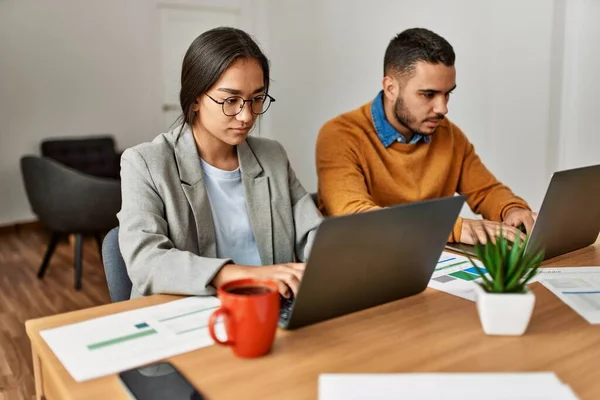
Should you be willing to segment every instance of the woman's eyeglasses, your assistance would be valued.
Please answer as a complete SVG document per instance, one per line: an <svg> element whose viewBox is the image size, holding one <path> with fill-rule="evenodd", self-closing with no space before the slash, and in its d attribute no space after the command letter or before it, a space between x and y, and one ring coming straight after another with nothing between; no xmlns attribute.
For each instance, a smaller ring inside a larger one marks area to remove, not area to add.
<svg viewBox="0 0 600 400"><path fill-rule="evenodd" d="M275 100L274 98L267 94L263 94L246 100L239 96L232 96L227 98L222 101L218 101L207 94L205 95L216 103L222 106L223 113L227 116L235 116L242 112L246 103L250 103L251 112L256 115L264 114Z"/></svg>

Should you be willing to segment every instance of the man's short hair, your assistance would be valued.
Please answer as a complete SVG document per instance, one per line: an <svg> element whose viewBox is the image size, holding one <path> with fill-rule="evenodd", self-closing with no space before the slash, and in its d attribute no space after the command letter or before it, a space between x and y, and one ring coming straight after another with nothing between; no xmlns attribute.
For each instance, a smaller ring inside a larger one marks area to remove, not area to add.
<svg viewBox="0 0 600 400"><path fill-rule="evenodd" d="M384 76L391 73L403 75L413 73L417 61L424 61L433 64L442 64L446 66L453 66L455 61L455 54L453 48L447 40L432 31L422 28L411 28L400 33L391 40L386 50L384 58Z"/></svg>

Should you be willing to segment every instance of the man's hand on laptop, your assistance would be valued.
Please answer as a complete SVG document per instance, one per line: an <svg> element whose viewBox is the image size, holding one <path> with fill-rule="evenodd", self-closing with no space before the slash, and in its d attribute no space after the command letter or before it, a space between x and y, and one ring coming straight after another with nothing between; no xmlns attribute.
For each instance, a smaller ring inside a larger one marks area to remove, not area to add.
<svg viewBox="0 0 600 400"><path fill-rule="evenodd" d="M498 222L485 220L481 220L463 219L460 241L462 243L472 245L479 243L483 244L487 243L488 235L492 238L492 242L502 231L503 236L514 242L518 234L524 240L525 235L515 227Z"/></svg>
<svg viewBox="0 0 600 400"><path fill-rule="evenodd" d="M514 227L518 227L524 225L526 233L531 233L537 214L529 210L518 207L507 210L503 223L510 226Z"/></svg>

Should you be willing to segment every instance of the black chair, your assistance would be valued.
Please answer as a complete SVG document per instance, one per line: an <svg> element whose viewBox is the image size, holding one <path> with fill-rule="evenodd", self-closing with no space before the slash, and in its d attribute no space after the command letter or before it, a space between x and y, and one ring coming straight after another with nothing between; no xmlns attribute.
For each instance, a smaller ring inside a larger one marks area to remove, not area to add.
<svg viewBox="0 0 600 400"><path fill-rule="evenodd" d="M114 138L108 135L72 138L56 138L44 140L41 144L41 156L51 158L63 164L83 173L94 176L115 179L119 179L120 169L120 153L117 152Z"/></svg>
<svg viewBox="0 0 600 400"><path fill-rule="evenodd" d="M132 283L128 275L126 267L120 251L118 240L119 227L115 227L105 236L102 247L102 252L104 268L110 296L112 302L117 302L131 299L130 298Z"/></svg>
<svg viewBox="0 0 600 400"><path fill-rule="evenodd" d="M32 209L39 219L52 233L49 245L38 273L39 279L43 278L52 255L62 235L69 234L76 234L75 257L75 287L78 291L81 287L83 235L91 235L95 237L100 251L102 238L100 236L119 224L116 215L121 205L120 180L94 177L79 172L50 159L36 156L23 156L21 160L21 169L28 198Z"/></svg>

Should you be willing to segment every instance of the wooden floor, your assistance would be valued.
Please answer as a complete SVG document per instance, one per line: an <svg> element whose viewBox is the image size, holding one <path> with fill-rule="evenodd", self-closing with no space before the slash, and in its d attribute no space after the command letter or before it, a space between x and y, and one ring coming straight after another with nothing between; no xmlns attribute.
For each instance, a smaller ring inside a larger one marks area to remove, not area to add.
<svg viewBox="0 0 600 400"><path fill-rule="evenodd" d="M32 399L35 393L31 357L31 347L25 331L24 322L29 319L105 304L110 302L102 264L97 246L93 238L85 238L83 257L83 287L81 291L75 291L74 284L73 249L67 240L59 244L42 281L36 275L45 251L49 237L46 233L28 230L17 233L0 233L0 400L9 399Z"/></svg>

